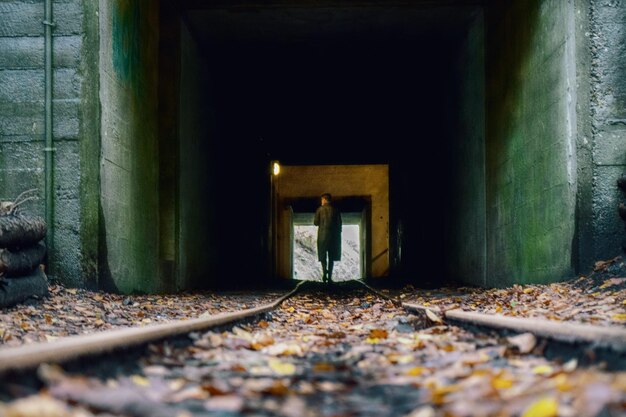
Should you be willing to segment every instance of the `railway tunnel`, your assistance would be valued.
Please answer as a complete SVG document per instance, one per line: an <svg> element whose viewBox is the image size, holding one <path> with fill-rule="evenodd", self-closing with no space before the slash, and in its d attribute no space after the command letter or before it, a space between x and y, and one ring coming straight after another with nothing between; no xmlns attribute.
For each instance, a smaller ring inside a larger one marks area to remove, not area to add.
<svg viewBox="0 0 626 417"><path fill-rule="evenodd" d="M101 105L102 109L101 196L101 287L124 291L161 291L224 287L253 288L293 277L293 226L310 214L312 201L324 192L331 192L360 231L360 276L384 282L398 281L419 286L439 286L455 281L484 286L555 280L572 273L574 252L575 171L572 34L566 2L413 1L403 2L211 2L198 0L173 3L101 2ZM272 173L273 163L280 165L280 173Z"/></svg>

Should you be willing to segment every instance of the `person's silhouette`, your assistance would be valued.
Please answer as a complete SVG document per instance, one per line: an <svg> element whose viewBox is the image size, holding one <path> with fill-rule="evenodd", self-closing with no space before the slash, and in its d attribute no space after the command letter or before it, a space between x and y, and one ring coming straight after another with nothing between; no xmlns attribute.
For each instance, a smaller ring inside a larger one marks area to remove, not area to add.
<svg viewBox="0 0 626 417"><path fill-rule="evenodd" d="M316 210L314 223L318 228L317 244L318 254L318 258L322 265L323 271L322 282L328 282L332 281L332 274L334 262L341 260L341 241L342 221L340 211L332 205L332 197L330 193L326 193L321 196L321 206Z"/></svg>

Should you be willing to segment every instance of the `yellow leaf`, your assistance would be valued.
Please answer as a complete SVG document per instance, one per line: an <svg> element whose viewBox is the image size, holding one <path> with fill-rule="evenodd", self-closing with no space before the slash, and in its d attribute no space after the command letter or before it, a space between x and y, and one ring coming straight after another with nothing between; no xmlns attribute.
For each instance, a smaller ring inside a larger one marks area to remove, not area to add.
<svg viewBox="0 0 626 417"><path fill-rule="evenodd" d="M558 414L558 402L553 398L542 398L532 404L526 409L522 415L522 417L556 417Z"/></svg>
<svg viewBox="0 0 626 417"><path fill-rule="evenodd" d="M412 376L420 376L425 370L425 368L421 367L418 366L418 367L411 368L411 369L407 371L407 375Z"/></svg>
<svg viewBox="0 0 626 417"><path fill-rule="evenodd" d="M541 375L545 375L553 373L553 369L551 366L547 365L539 365L535 367L534 367L532 371L534 374Z"/></svg>
<svg viewBox="0 0 626 417"><path fill-rule="evenodd" d="M69 293L74 295L77 294L77 289L73 288L69 289L65 289L65 291Z"/></svg>
<svg viewBox="0 0 626 417"><path fill-rule="evenodd" d="M275 359L271 359L269 362L269 366L272 370L278 374L283 375L292 375L295 373L296 369L295 365L291 363L282 361Z"/></svg>
<svg viewBox="0 0 626 417"><path fill-rule="evenodd" d="M492 379L491 383L492 383L493 388L498 389L507 389L512 387L513 385L513 380L512 380L508 378L501 377L497 377Z"/></svg>
<svg viewBox="0 0 626 417"><path fill-rule="evenodd" d="M366 343L371 344L378 344L380 343L380 339L376 338L374 338L368 337L365 341Z"/></svg>
<svg viewBox="0 0 626 417"><path fill-rule="evenodd" d="M569 382L567 376L563 374L560 374L554 378L555 387L560 391L563 392L571 391L573 387Z"/></svg>
<svg viewBox="0 0 626 417"><path fill-rule="evenodd" d="M621 303L624 305L626 305L626 300L625 300Z"/></svg>
<svg viewBox="0 0 626 417"><path fill-rule="evenodd" d="M150 381L146 378L142 376L138 375L132 375L130 378L133 383L139 386L141 386L146 387L150 385Z"/></svg>
<svg viewBox="0 0 626 417"><path fill-rule="evenodd" d="M291 313L295 312L295 308L292 306L293 307L290 307L286 310Z"/></svg>
<svg viewBox="0 0 626 417"><path fill-rule="evenodd" d="M612 316L612 319L615 320L625 321L626 319L626 314L622 313L618 314L616 314Z"/></svg>

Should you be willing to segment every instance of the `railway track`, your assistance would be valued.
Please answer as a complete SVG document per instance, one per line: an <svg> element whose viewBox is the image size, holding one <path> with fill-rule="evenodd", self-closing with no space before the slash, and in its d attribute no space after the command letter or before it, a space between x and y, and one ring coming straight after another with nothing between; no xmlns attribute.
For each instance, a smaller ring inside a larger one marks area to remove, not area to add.
<svg viewBox="0 0 626 417"><path fill-rule="evenodd" d="M323 286L303 283L273 302L250 309L198 319L70 337L53 342L0 350L0 390L5 400L26 395L36 395L43 388L59 401L86 407L93 412L138 416L181 415L197 408L202 410L188 415L244 415L405 415L422 407L425 415L439 415L449 405L454 406L463 383L445 383L459 379L459 375L440 375L460 364L482 375L502 398L486 409L476 402L478 413L457 415L488 415L495 410L507 410L498 387L510 388L518 374L502 376L511 359L527 357L504 344L505 336L518 333L535 334L537 348L557 360L534 355L535 368L546 371L531 373L540 387L552 377L578 371L578 364L599 363L606 370L624 370L626 335L624 329L599 329L593 326L556 326L546 321L497 317L458 311L439 312L393 299L362 282L358 281L346 286L334 286L335 294L331 295ZM529 405L521 401L510 406L510 416ZM600 380L607 381L607 375L617 375L618 385L626 380L626 375L606 373ZM123 400L124 389L134 394ZM596 415L581 411L574 407L578 415ZM97 381L115 381L112 387ZM289 408L295 408L301 414L290 414ZM48 364L61 364L65 372L59 369Z"/></svg>

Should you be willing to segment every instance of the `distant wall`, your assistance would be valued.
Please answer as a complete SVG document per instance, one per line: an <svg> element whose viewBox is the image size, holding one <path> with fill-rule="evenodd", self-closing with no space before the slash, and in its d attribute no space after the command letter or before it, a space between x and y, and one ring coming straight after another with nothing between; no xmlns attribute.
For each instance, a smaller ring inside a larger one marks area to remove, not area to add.
<svg viewBox="0 0 626 417"><path fill-rule="evenodd" d="M318 197L325 192L329 192L335 197L364 196L371 196L371 254L372 258L371 273L372 277L381 277L389 274L389 173L387 165L328 165L324 166L283 166L279 175L274 178L275 190L277 201L279 230L284 230L285 214L285 199ZM284 233L278 236L279 255L283 252L282 262L291 255L284 256L284 251L290 247L289 237Z"/></svg>
<svg viewBox="0 0 626 417"><path fill-rule="evenodd" d="M488 259L487 286L494 286L553 281L573 274L576 197L576 100L574 6L571 0L518 0L509 2L494 2L487 12L486 27L487 132L486 140L487 216Z"/></svg>
<svg viewBox="0 0 626 417"><path fill-rule="evenodd" d="M100 274L103 288L126 292L139 291L152 292L161 290L168 285L158 279L159 191L158 160L158 57L159 23L158 3L147 0L100 0L100 87L102 148L100 161L101 189L101 221L102 233Z"/></svg>
<svg viewBox="0 0 626 417"><path fill-rule="evenodd" d="M588 211L587 222L583 224L587 239L581 242L581 269L588 271L595 260L608 259L622 253L621 244L626 237L623 223L617 213L618 203L626 201L623 192L617 188L616 181L626 170L626 1L603 1L591 0L579 8L581 14L589 19L589 26L584 28L585 33L581 37L581 50L590 61L590 66L582 66L583 76L589 84L589 99L586 103L590 114L590 127L582 145L591 150L591 198L587 197L587 204L591 206Z"/></svg>
<svg viewBox="0 0 626 417"><path fill-rule="evenodd" d="M54 183L54 249L49 258L51 275L66 285L95 287L97 283L98 211L98 169L97 156L99 152L98 69L98 5L94 2L75 0L55 0L53 4L53 97ZM25 207L29 211L44 217L45 197L44 151L45 119L44 29L43 25L45 6L43 1L0 1L0 200L11 199L27 189L37 188L39 200Z"/></svg>

